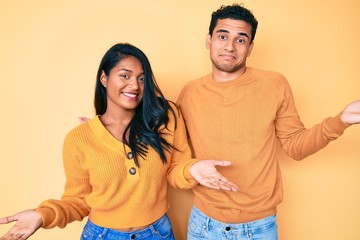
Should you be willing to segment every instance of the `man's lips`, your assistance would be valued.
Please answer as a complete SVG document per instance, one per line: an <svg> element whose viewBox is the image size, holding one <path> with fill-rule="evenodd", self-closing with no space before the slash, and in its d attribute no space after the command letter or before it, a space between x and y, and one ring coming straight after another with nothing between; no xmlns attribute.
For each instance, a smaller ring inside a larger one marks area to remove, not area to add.
<svg viewBox="0 0 360 240"><path fill-rule="evenodd" d="M221 54L218 56L225 60L234 60L235 58L235 56L233 55L225 54Z"/></svg>

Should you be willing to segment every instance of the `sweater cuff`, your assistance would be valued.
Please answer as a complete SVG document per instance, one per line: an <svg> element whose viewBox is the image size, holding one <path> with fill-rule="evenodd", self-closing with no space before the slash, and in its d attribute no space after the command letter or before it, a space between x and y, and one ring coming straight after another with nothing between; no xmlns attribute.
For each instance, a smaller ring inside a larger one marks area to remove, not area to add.
<svg viewBox="0 0 360 240"><path fill-rule="evenodd" d="M36 211L41 215L43 223L42 228L49 229L47 228L52 228L52 226L50 226L54 219L55 213L55 211L53 209L45 207L41 207L41 206L34 209Z"/></svg>
<svg viewBox="0 0 360 240"><path fill-rule="evenodd" d="M184 176L187 181L188 181L191 186L192 187L196 186L198 183L191 175L189 170L192 165L197 162L199 161L197 159L193 159L185 166L184 171Z"/></svg>
<svg viewBox="0 0 360 240"><path fill-rule="evenodd" d="M342 113L340 113L335 116L336 117L329 118L327 119L326 124L326 129L329 135L335 137L337 137L343 134L345 130L346 129L350 126L352 125L348 124L347 124L343 122L342 123L341 116Z"/></svg>

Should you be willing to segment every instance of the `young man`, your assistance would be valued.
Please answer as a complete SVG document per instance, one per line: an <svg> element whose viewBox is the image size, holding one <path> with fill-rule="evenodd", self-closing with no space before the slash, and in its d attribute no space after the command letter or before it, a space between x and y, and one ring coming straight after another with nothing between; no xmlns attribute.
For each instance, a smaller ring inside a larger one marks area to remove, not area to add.
<svg viewBox="0 0 360 240"><path fill-rule="evenodd" d="M281 74L252 68L246 66L246 59L250 56L257 27L257 21L251 12L242 6L236 4L229 6L223 6L213 13L206 41L212 63L212 73L187 84L182 91L178 99L188 130L196 158L201 159L214 159L231 160L232 166L218 170L239 187L237 192L217 191L198 185L194 188L194 205L190 216L188 230L188 239L257 239L272 240L277 239L276 209L283 197L281 176L277 156L277 141L288 155L295 159L302 159L325 147L329 142L341 136L347 127L360 122L360 100L351 103L337 116L328 118L319 124L309 129L305 128L298 115L290 87L287 81Z"/></svg>

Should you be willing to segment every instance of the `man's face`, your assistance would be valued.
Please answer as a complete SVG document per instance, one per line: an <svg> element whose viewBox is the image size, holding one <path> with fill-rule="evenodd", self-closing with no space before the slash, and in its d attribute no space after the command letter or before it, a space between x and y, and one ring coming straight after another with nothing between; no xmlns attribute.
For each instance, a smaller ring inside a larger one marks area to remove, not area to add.
<svg viewBox="0 0 360 240"><path fill-rule="evenodd" d="M210 51L210 56L213 66L213 71L221 73L237 73L245 71L246 59L250 54L254 43L250 43L251 35L251 25L242 20L224 19L219 19L211 37L208 33L206 43L207 47Z"/></svg>

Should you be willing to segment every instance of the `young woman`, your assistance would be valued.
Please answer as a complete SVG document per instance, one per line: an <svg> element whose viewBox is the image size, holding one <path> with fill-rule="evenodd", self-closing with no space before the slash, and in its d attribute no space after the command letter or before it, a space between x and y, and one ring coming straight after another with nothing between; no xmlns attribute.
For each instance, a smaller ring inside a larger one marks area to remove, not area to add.
<svg viewBox="0 0 360 240"><path fill-rule="evenodd" d="M236 186L216 171L215 165L227 166L230 162L207 160L199 161L191 158L191 153L187 141L186 131L183 120L175 105L165 99L154 78L149 61L141 50L129 44L116 44L107 51L100 64L97 75L94 104L96 111L96 116L71 130L64 139L63 156L66 179L65 191L60 200L47 200L33 210L27 210L5 218L0 219L0 223L5 224L16 220L16 224L0 239L4 240L17 239L26 239L40 228L64 227L70 222L88 217L88 221L85 226L81 238L82 240L99 239L107 240L126 239L174 239L171 224L166 214L168 209L167 192L167 180L176 188L190 188L199 183L205 186L217 189L236 190Z"/></svg>

